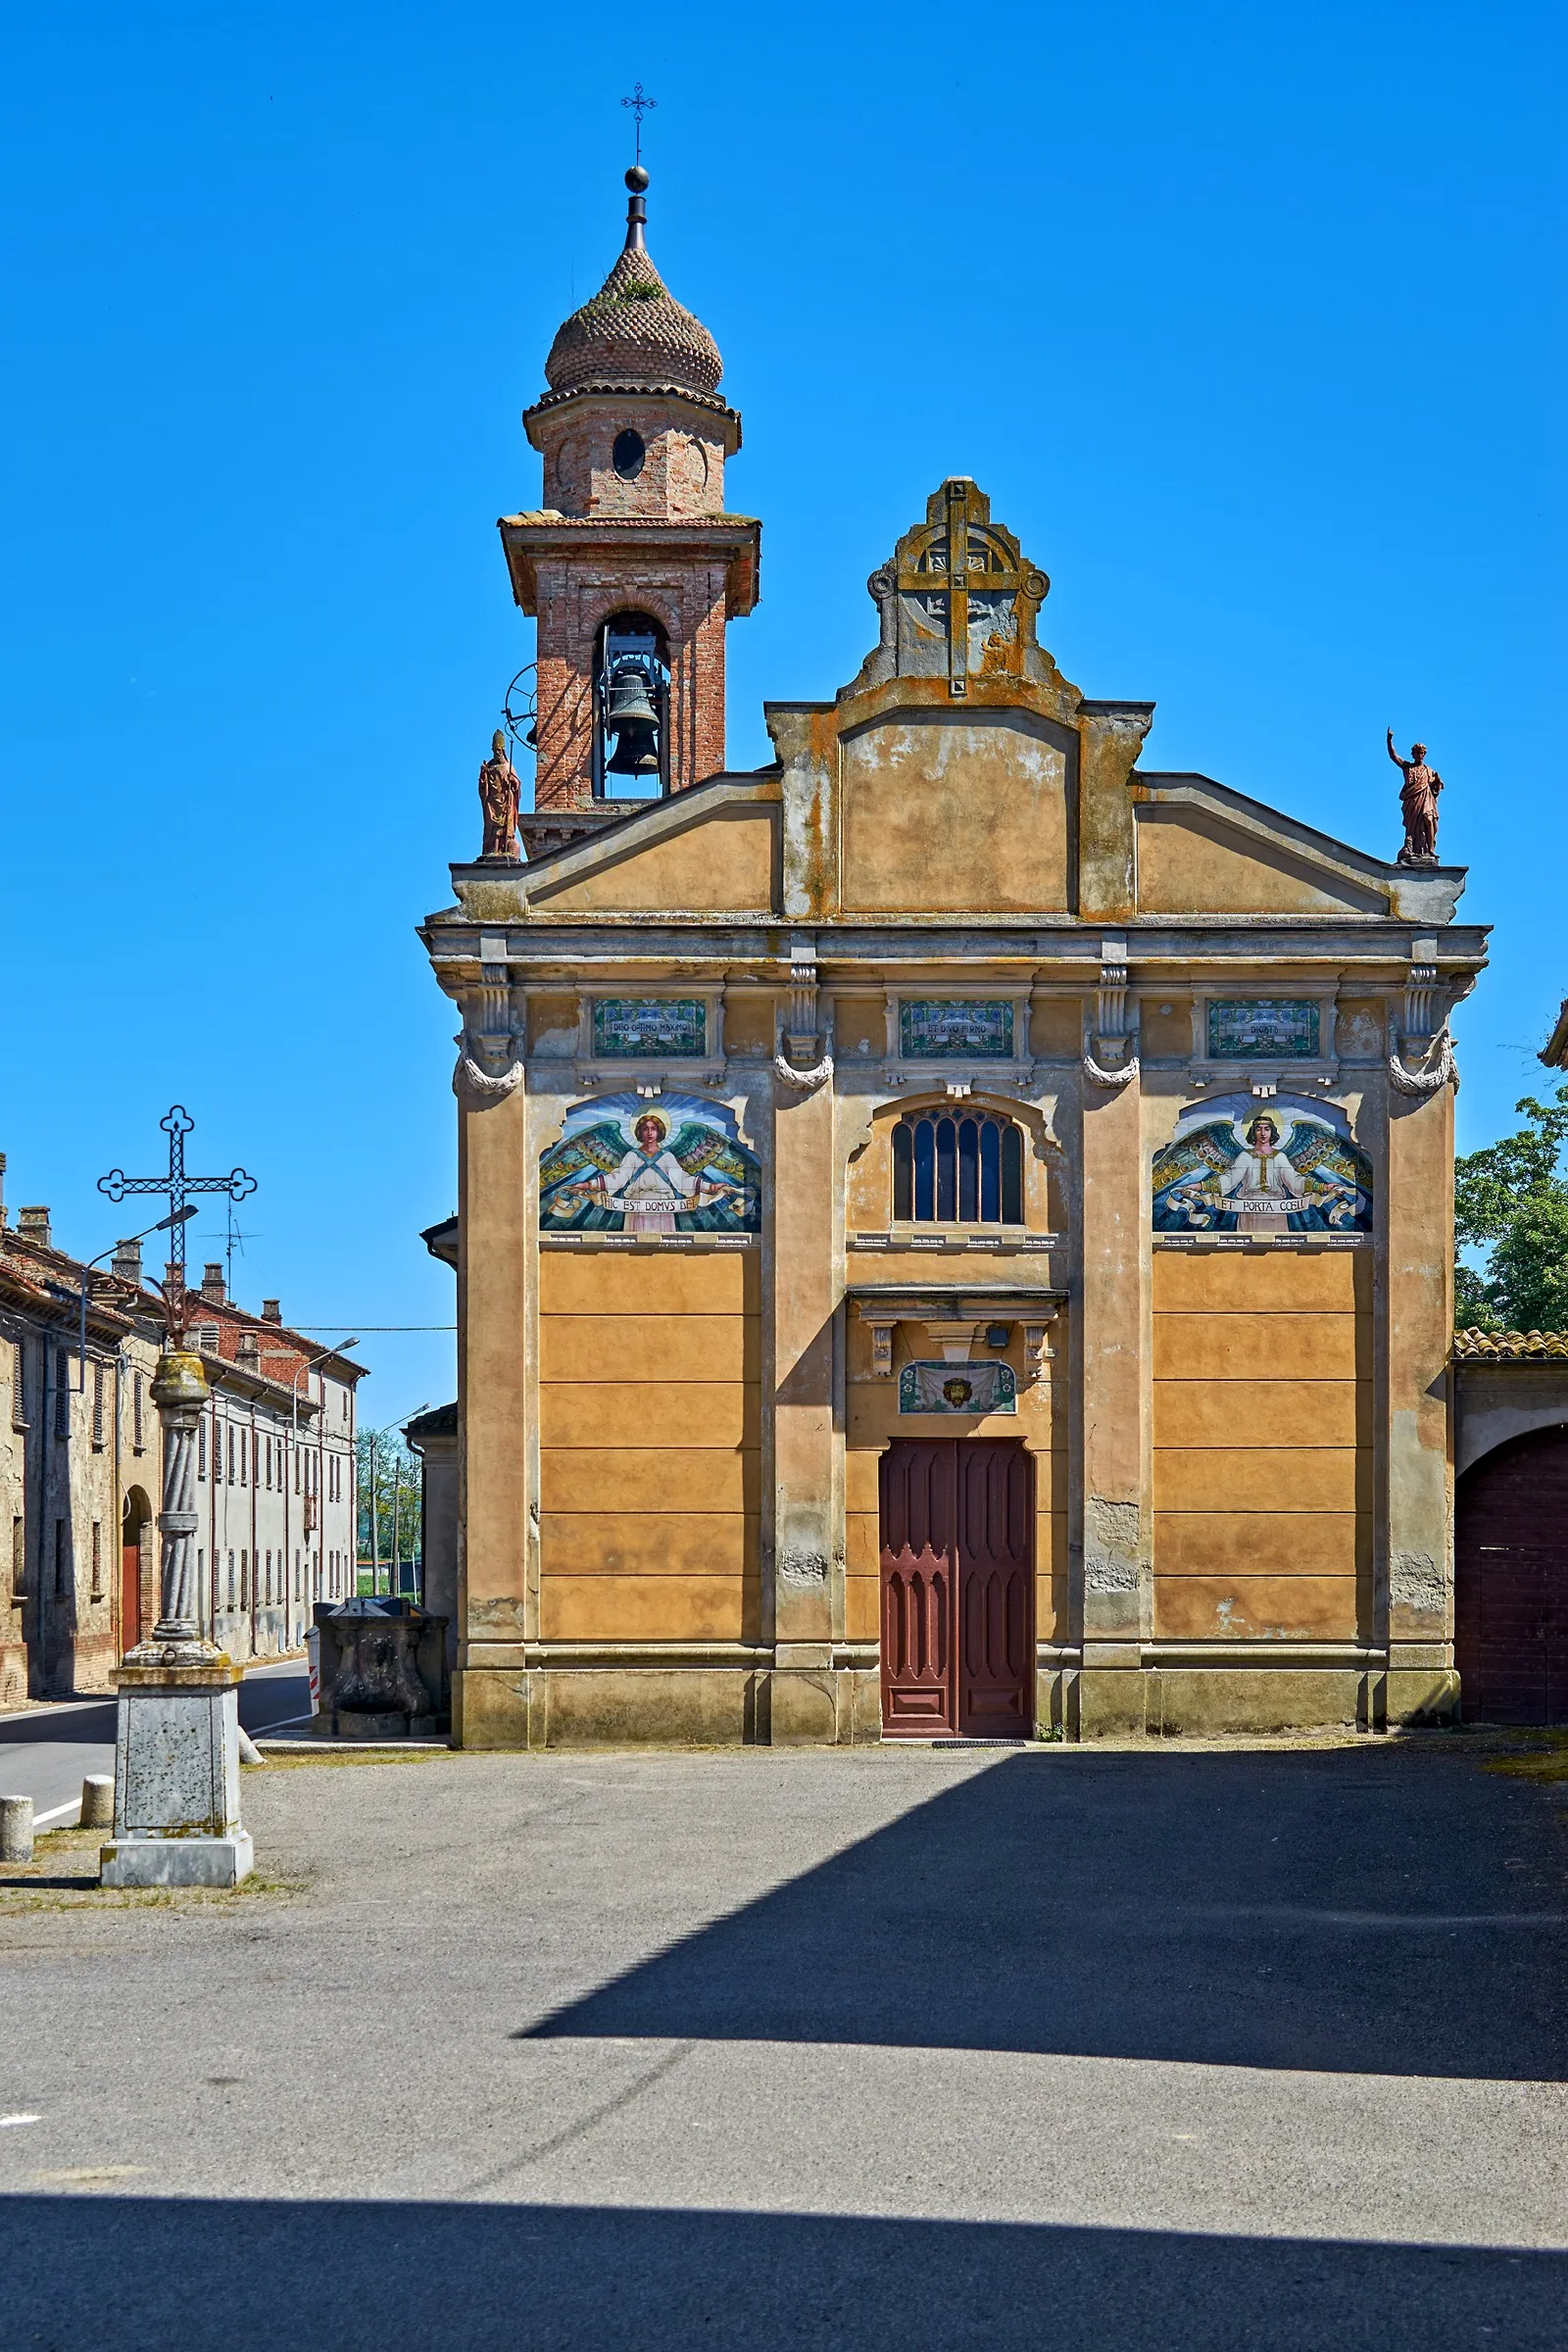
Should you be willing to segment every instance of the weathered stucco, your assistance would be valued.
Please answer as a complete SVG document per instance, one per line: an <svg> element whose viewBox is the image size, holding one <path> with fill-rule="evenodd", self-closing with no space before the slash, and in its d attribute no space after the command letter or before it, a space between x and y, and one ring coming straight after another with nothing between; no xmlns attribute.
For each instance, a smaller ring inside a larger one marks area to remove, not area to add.
<svg viewBox="0 0 1568 2352"><path fill-rule="evenodd" d="M1151 705L1086 702L1035 637L1045 584L970 483L946 483L871 583L880 642L836 701L767 707L777 767L711 781L514 871L455 866L456 904L422 931L481 1082L460 1079L463 1539L459 1729L471 1744L878 1738L879 1458L898 1435L1017 1438L1031 1457L1038 1720L1068 1738L1425 1719L1453 1703L1447 1347L1451 1309L1451 1088L1400 1091L1387 1057L1421 1072L1432 1039L1408 1034L1415 1001L1439 1023L1483 963L1484 935L1452 922L1460 872L1408 873L1203 779L1139 769ZM760 1231L722 1243L700 1232L538 1234L537 1164L572 1106L637 1086L651 1103L694 1092L730 1109L761 1170ZM1186 1106L1233 1096L1267 1102L1292 1091L1336 1107L1373 1171L1373 1232L1152 1235L1149 1167ZM918 1112L997 1115L1022 1136L1022 1221L916 1220L894 1203L893 1129ZM931 1352L930 1289L1009 1298L994 1347L975 1309L976 1351L1012 1371L1016 1413L901 1413L898 1371ZM692 995L710 1007L703 1054L604 1063L593 1051L593 998ZM1212 999L1307 999L1320 1042L1310 1060L1209 1060L1204 1010ZM1006 1051L906 1055L900 1005L950 1000L1004 1006ZM964 643L937 624L967 596ZM943 568L965 549L967 589Z"/></svg>

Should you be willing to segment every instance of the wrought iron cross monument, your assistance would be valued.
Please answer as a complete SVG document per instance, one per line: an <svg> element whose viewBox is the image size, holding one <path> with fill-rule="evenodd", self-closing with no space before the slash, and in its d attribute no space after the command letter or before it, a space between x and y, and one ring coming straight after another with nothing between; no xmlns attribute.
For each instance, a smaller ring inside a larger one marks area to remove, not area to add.
<svg viewBox="0 0 1568 2352"><path fill-rule="evenodd" d="M225 1176L200 1177L186 1173L183 1141L196 1124L182 1105L174 1104L159 1123L169 1137L169 1173L153 1177L129 1177L119 1167L98 1180L98 1189L116 1203L130 1195L163 1194L169 1199L171 1216L177 1219L190 1194L220 1194L237 1201L257 1190L257 1181L238 1165ZM171 1227L171 1265L163 1288L169 1349L177 1351L183 1345L187 1318L185 1273L185 1223L181 1219Z"/></svg>

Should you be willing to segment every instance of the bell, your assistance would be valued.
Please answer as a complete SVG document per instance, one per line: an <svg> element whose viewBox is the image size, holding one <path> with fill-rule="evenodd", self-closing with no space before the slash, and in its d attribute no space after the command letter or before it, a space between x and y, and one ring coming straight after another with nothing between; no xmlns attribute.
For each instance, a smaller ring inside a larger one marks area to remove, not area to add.
<svg viewBox="0 0 1568 2352"><path fill-rule="evenodd" d="M659 773L658 713L649 698L646 678L639 664L627 662L611 675L606 730L615 734L615 748L606 763L607 772L644 776Z"/></svg>

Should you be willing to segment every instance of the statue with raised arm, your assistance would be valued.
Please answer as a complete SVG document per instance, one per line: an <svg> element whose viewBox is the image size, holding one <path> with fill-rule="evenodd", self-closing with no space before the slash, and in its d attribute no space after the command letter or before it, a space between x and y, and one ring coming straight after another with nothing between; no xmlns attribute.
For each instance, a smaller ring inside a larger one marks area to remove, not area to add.
<svg viewBox="0 0 1568 2352"><path fill-rule="evenodd" d="M477 783L483 815L483 839L481 858L516 861L521 858L515 833L521 784L507 755L505 735L498 729L493 736L491 757L481 764Z"/></svg>
<svg viewBox="0 0 1568 2352"><path fill-rule="evenodd" d="M1388 731L1388 757L1400 768L1403 779L1400 800L1406 837L1396 862L1405 865L1437 863L1438 796L1443 789L1443 780L1436 770L1426 764L1426 746L1419 742L1412 744L1409 760L1402 759L1395 749L1392 727Z"/></svg>

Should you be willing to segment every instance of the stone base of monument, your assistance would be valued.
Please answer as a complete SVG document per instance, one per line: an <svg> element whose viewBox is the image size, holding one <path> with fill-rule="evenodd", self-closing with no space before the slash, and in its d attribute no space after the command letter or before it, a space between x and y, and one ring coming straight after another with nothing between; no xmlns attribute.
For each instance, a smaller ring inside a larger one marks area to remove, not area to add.
<svg viewBox="0 0 1568 2352"><path fill-rule="evenodd" d="M255 1848L249 1833L241 1830L229 1837L215 1838L134 1838L115 1841L102 1847L100 1884L107 1887L169 1887L191 1886L230 1889L253 1873Z"/></svg>
<svg viewBox="0 0 1568 2352"><path fill-rule="evenodd" d="M250 1874L254 1861L252 1840L240 1824L237 1691L243 1670L205 1642L160 1642L155 1637L127 1654L116 1677L119 1687L114 1839L101 1849L101 1884L113 1887L233 1886Z"/></svg>

